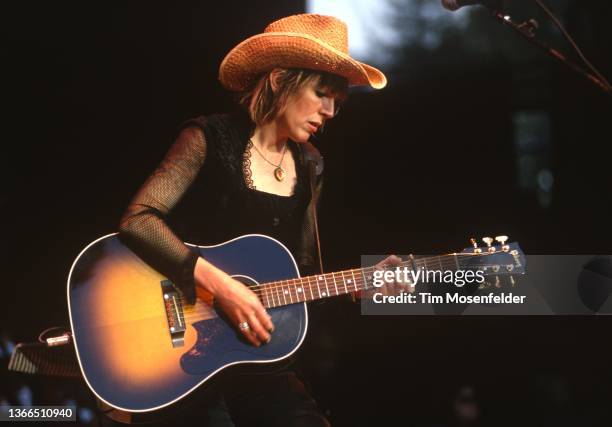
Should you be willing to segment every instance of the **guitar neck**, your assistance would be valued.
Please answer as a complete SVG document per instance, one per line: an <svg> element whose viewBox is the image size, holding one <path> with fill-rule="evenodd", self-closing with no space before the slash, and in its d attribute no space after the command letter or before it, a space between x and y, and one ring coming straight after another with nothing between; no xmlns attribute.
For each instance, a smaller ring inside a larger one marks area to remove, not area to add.
<svg viewBox="0 0 612 427"><path fill-rule="evenodd" d="M378 267L373 266L360 268L303 277L266 283L251 288L256 292L265 308L272 308L296 303L312 301L370 289L374 286L374 272ZM385 269L395 270L398 266L403 270L405 266L409 270L453 270L461 268L461 259L470 255L464 254L450 254L446 255L418 258L412 258L397 265L389 266Z"/></svg>

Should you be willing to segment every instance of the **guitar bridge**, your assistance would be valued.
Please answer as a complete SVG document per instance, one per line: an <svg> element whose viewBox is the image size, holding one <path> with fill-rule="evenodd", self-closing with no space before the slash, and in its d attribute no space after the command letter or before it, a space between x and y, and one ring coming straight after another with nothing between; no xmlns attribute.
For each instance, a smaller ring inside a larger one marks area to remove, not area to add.
<svg viewBox="0 0 612 427"><path fill-rule="evenodd" d="M183 311L182 300L179 293L170 280L163 280L161 283L162 293L166 316L168 325L168 329L173 347L180 347L184 345L184 336L186 328Z"/></svg>

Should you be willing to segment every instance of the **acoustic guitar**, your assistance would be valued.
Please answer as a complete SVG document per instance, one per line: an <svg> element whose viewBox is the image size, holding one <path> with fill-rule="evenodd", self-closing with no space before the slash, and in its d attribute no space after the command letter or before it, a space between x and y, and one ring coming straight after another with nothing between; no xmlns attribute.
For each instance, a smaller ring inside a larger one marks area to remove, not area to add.
<svg viewBox="0 0 612 427"><path fill-rule="evenodd" d="M301 346L308 328L308 315L306 302L369 289L373 286L375 266L304 277L300 277L297 265L290 251L279 241L263 235L245 235L215 246L188 246L210 262L251 288L258 296L272 318L275 328L271 343L257 347L249 345L225 319L210 302L199 300L193 305L186 304L181 294L170 281L142 260L119 239L118 234L111 234L95 240L78 255L70 270L67 290L69 313L75 346L80 367L87 384L98 398L113 408L134 413L159 410L177 402L208 381L217 373L232 365L270 363L287 358ZM411 269L468 269L482 272L483 276L511 276L524 273L524 256L517 243L492 245L492 238L485 247L472 246L459 253L430 257L408 259L402 264Z"/></svg>

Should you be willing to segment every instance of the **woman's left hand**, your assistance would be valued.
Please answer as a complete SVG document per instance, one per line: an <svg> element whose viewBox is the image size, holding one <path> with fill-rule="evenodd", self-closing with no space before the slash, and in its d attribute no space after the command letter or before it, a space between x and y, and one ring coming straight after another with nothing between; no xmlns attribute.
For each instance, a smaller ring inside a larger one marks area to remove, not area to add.
<svg viewBox="0 0 612 427"><path fill-rule="evenodd" d="M395 281L386 281L382 286L370 289L370 290L363 292L362 291L353 293L354 297L358 299L371 297L372 292L380 293L384 295L395 295L399 294L401 290L411 293L415 292L415 287L409 283L399 282ZM379 270L386 269L390 267L399 267L403 261L398 255L391 255L386 258L375 265L375 269Z"/></svg>

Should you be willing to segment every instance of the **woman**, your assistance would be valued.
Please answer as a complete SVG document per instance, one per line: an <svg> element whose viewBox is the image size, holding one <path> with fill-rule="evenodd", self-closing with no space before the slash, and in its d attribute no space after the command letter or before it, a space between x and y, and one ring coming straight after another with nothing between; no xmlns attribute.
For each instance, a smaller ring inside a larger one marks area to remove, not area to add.
<svg viewBox="0 0 612 427"><path fill-rule="evenodd" d="M315 270L316 239L313 214L321 188L322 159L308 139L336 115L340 103L346 98L348 85L369 85L375 88L384 88L387 79L379 70L352 59L348 54L346 25L333 17L305 14L284 18L269 25L263 33L247 39L230 51L220 66L219 77L224 87L240 94L240 102L247 112L243 115L218 115L191 120L185 123L177 139L160 166L137 193L121 220L120 235L135 251L178 285L188 302L194 303L196 295L202 298L212 297L231 323L256 347L273 340L274 325L258 297L245 286L186 247L183 240L206 244L219 243L244 234L255 233L266 234L284 243L296 257L302 273ZM259 383L280 399L266 399L265 407L256 407L261 422L270 425L328 425L296 377L287 369L278 374L240 380L240 388L258 387ZM252 411L245 411L246 416L236 415L226 394L234 420L254 419ZM314 176L309 161L317 165ZM276 408L266 415L267 406Z"/></svg>

